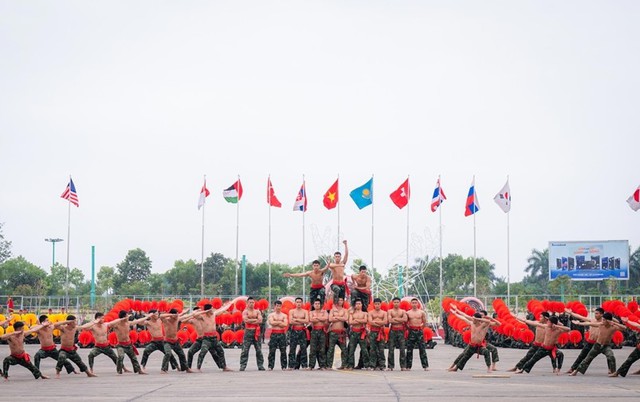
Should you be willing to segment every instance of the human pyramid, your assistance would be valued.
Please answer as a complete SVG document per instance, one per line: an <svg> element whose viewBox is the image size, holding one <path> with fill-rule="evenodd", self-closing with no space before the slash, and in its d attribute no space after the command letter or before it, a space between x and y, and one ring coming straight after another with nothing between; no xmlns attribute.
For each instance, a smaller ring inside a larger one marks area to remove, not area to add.
<svg viewBox="0 0 640 402"><path fill-rule="evenodd" d="M351 307L347 308L345 301L348 292L344 270L349 255L345 239L345 256L336 251L333 261L321 269L319 261L314 261L312 270L298 274L285 274L286 277L309 277L311 281L311 312L304 308L302 298L295 298L295 306L285 313L282 301L276 301L266 321L271 329L267 369L275 369L276 352L280 350L280 368L284 370L307 369L332 370L336 346L341 350L341 363L338 369L395 370L395 350L399 349L400 371L412 370L413 351L417 346L422 367L426 372L429 368L426 342L432 338L426 314L417 298L411 299L410 308L401 308L401 300L397 297L392 300L392 306L385 311L379 298L371 298L371 279L363 265L352 277ZM124 364L125 355L130 359L135 373L146 374L145 367L151 353L158 350L164 353L160 372L167 375L169 366L191 374L194 359L197 352L196 370L200 372L205 358L209 353L220 370L229 371L216 326L216 318L228 310L232 303L216 308L210 303L194 307L191 312L182 311L182 301L167 306L169 311L150 310L140 318L135 318L125 309L106 314L95 313L94 320L79 326L75 317L69 314L64 321L50 322L47 315L39 316L39 324L26 329L24 323L10 318L0 324L13 323L13 331L0 337L8 343L11 354L3 360L2 375L7 381L10 365L20 365L28 369L36 378L48 379L39 369L41 358L56 359L56 378L64 368L69 373L75 373L73 363L89 377L95 377L93 370L95 357L104 354L112 360L119 375L129 371ZM538 361L549 355L554 374L561 374L563 355L557 347L560 338L572 329L559 324L558 317L536 305L536 321L520 319L510 312L500 299L493 302L498 318L491 318L486 311L469 311L468 307L451 299L444 299L443 306L449 314L448 324L463 332L467 346L447 370L451 372L462 370L473 355L483 355L488 372L496 371L496 364L499 360L497 348L486 341L489 329L514 333L514 326L522 326L518 333L526 343L534 342L525 356L509 372L529 373ZM640 358L640 342L618 370L610 344L617 330L631 329L640 331L637 317L615 305L619 321L602 308L597 308L594 319L566 307L564 312L575 318L573 324L590 327L588 341L569 371L569 375L584 374L595 357L601 353L606 355L610 377L626 376L631 365ZM255 348L258 371L265 371L261 343L262 313L251 296L240 316L244 326L239 371L245 371L251 346ZM76 333L81 330L91 331L94 345L88 356L88 368L77 352ZM139 363L130 328L143 325L151 337ZM186 356L181 345L180 327L189 322L194 328L195 336ZM24 337L36 333L41 344L33 363L24 348ZM323 277L326 270L331 270L333 277L331 287L332 305L329 311L325 310L325 291ZM54 330L60 330L60 351L55 347ZM355 352L359 348L360 362L356 365ZM385 342L388 347L388 357L384 356ZM534 334L527 326L535 328Z"/></svg>

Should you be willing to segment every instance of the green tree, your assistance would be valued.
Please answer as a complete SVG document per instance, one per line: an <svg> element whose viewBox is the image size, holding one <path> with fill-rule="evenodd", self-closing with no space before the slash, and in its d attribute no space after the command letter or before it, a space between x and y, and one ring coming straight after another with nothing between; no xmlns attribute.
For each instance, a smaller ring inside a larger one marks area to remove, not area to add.
<svg viewBox="0 0 640 402"><path fill-rule="evenodd" d="M167 291L176 294L200 294L200 283L201 273L200 264L197 264L195 260L191 259L187 261L179 260L175 261L174 266L164 274L168 287Z"/></svg>
<svg viewBox="0 0 640 402"><path fill-rule="evenodd" d="M0 264L4 263L6 261L10 258L11 258L11 242L6 240L4 237L3 230L4 223L0 221Z"/></svg>
<svg viewBox="0 0 640 402"><path fill-rule="evenodd" d="M96 290L97 294L101 295L105 293L113 293L114 286L116 278L115 268L107 266L101 266L97 274L97 279Z"/></svg>
<svg viewBox="0 0 640 402"><path fill-rule="evenodd" d="M123 288L125 284L130 284L133 282L144 282L151 273L151 261L143 250L136 248L137 249L130 250L125 258L121 263L117 264L117 274L115 284L118 293L122 293L121 288Z"/></svg>
<svg viewBox="0 0 640 402"><path fill-rule="evenodd" d="M527 265L524 270L528 274L523 280L524 284L528 286L533 293L538 294L546 294L549 282L549 250L545 249L541 251L533 249L530 256L527 260Z"/></svg>
<svg viewBox="0 0 640 402"><path fill-rule="evenodd" d="M640 246L630 256L629 272L629 276L628 287L633 293L637 293L640 289Z"/></svg>
<svg viewBox="0 0 640 402"><path fill-rule="evenodd" d="M65 294L65 286L67 278L66 269L67 268L57 263L51 268L51 273L46 278L47 287L49 295L61 295ZM79 294L82 292L85 279L83 272L77 268L70 268L68 277L69 285L69 294Z"/></svg>
<svg viewBox="0 0 640 402"><path fill-rule="evenodd" d="M47 276L46 272L37 266L28 261L22 256L18 256L18 257L7 260L0 265L0 294L11 294L15 292L17 288L23 285L26 285L32 288L35 286L41 286Z"/></svg>

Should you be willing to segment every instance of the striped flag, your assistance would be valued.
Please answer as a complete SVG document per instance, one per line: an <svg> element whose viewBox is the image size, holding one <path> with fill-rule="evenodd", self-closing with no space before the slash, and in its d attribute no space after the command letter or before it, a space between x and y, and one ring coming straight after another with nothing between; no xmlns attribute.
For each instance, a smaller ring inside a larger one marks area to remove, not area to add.
<svg viewBox="0 0 640 402"><path fill-rule="evenodd" d="M243 193L243 189L239 178L235 183L228 188L223 191L223 196L227 202L236 204L241 198Z"/></svg>
<svg viewBox="0 0 640 402"><path fill-rule="evenodd" d="M79 207L79 202L75 186L71 178L66 188L63 193L62 192L61 198L68 200L69 202L73 204L77 207Z"/></svg>
<svg viewBox="0 0 640 402"><path fill-rule="evenodd" d="M206 178L205 180L199 196L198 206L198 210L199 210L204 206L206 197L210 196L210 192L206 186Z"/></svg>
<svg viewBox="0 0 640 402"><path fill-rule="evenodd" d="M468 193L468 196L466 201L465 210L465 216L469 216L475 214L480 209L475 188L475 177L474 177Z"/></svg>
<svg viewBox="0 0 640 402"><path fill-rule="evenodd" d="M440 205L441 205L443 201L447 199L441 187L440 180L440 178L438 178L436 186L434 190L432 199L431 208L431 212L435 212Z"/></svg>
<svg viewBox="0 0 640 402"><path fill-rule="evenodd" d="M293 210L295 211L299 211L306 212L307 208L307 201L305 183L303 180L303 183L298 193L298 194L294 203Z"/></svg>

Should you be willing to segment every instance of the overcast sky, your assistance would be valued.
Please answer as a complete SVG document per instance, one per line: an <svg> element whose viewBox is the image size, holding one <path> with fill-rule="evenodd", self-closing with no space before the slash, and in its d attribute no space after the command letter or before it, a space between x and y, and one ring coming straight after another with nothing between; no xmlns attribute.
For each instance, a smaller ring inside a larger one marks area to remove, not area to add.
<svg viewBox="0 0 640 402"><path fill-rule="evenodd" d="M72 174L81 206L71 208L70 264L90 275L91 245L96 245L96 266L116 266L131 248L145 249L156 272L166 272L177 259L200 261L202 216L196 205L205 173L211 194L205 208L205 256L215 251L236 258L236 207L222 199L222 191L240 176L245 191L239 209L239 253L255 264L269 260L269 210L265 199L268 174L283 208L271 210L271 260L295 266L337 249L338 210L327 211L322 204L323 194L340 175L340 239L349 239L350 255L384 270L407 261L407 211L392 204L388 195L410 176L409 258L438 255L438 215L428 209L438 174L448 199L442 206L443 253L473 257L474 218L464 216L466 196L474 174L480 209L476 215L477 255L494 263L499 277L507 274L507 215L491 200L509 178L514 201L510 215L510 261L512 282L520 280L532 249L545 250L551 240L628 240L634 251L640 244L639 216L624 202L640 183L637 154L640 147L640 1L625 1L12 1L0 2L0 221L14 253L48 270L53 256L49 236L66 239L56 247L56 261L66 265L68 207L60 196ZM347 194L374 175L373 251L371 206L359 211ZM291 210L304 174L309 199L303 252L303 216Z"/></svg>

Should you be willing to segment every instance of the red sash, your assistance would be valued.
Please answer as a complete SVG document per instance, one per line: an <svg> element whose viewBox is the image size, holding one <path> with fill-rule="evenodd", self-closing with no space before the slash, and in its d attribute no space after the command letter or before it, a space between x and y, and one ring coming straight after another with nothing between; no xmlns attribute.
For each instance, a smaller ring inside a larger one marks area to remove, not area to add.
<svg viewBox="0 0 640 402"><path fill-rule="evenodd" d="M62 347L61 345L61 350L68 352L74 352L78 349L75 345L71 347Z"/></svg>
<svg viewBox="0 0 640 402"><path fill-rule="evenodd" d="M323 326L313 326L313 330L320 330L324 331L325 327Z"/></svg>
<svg viewBox="0 0 640 402"><path fill-rule="evenodd" d="M56 345L54 343L53 345L47 346L41 346L41 350L46 351L51 351L56 349Z"/></svg>
<svg viewBox="0 0 640 402"><path fill-rule="evenodd" d="M534 341L533 346L541 347L542 345L542 343L540 342L535 342Z"/></svg>
<svg viewBox="0 0 640 402"><path fill-rule="evenodd" d="M11 354L11 356L17 359L22 360L28 363L30 362L30 355L25 352L22 352L24 353L18 355L14 354Z"/></svg>
<svg viewBox="0 0 640 402"><path fill-rule="evenodd" d="M216 332L205 332L204 335L206 337L215 337L217 338L218 333Z"/></svg>
<svg viewBox="0 0 640 402"><path fill-rule="evenodd" d="M382 329L382 327L371 327L370 330L370 332L376 333L378 334L376 340L378 342L383 340L384 338L384 332Z"/></svg>
<svg viewBox="0 0 640 402"><path fill-rule="evenodd" d="M541 346L546 350L551 352L551 356L555 359L557 355L557 351L558 349L556 345L549 346L543 345Z"/></svg>
<svg viewBox="0 0 640 402"><path fill-rule="evenodd" d="M134 352L135 355L139 355L139 353L136 347L132 345L132 343L131 341L127 341L125 342L118 342L117 346L123 346L125 347L132 346L132 348Z"/></svg>
<svg viewBox="0 0 640 402"><path fill-rule="evenodd" d="M110 346L111 345L107 342L108 343L97 343L96 342L95 347L101 348L105 348Z"/></svg>
<svg viewBox="0 0 640 402"><path fill-rule="evenodd" d="M306 333L306 337L307 341L310 341L310 333L307 327L303 326L298 326L294 325L293 327L292 325L292 330L297 331L305 331Z"/></svg>
<svg viewBox="0 0 640 402"><path fill-rule="evenodd" d="M286 329L272 329L271 333L272 335L275 334L282 334L286 333Z"/></svg>
<svg viewBox="0 0 640 402"><path fill-rule="evenodd" d="M423 327L418 326L414 326L408 325L408 328L415 331L421 331Z"/></svg>
<svg viewBox="0 0 640 402"><path fill-rule="evenodd" d="M486 346L486 340L483 340L482 342L478 344L470 343L468 344L472 347L477 348L477 358L479 359L481 347L482 348Z"/></svg>
<svg viewBox="0 0 640 402"><path fill-rule="evenodd" d="M336 329L330 331L333 332L339 335L338 339L338 343L343 344L347 343L346 342L345 336L346 334L344 329Z"/></svg>
<svg viewBox="0 0 640 402"><path fill-rule="evenodd" d="M312 284L311 287L311 289L321 289L325 287L321 284Z"/></svg>
<svg viewBox="0 0 640 402"><path fill-rule="evenodd" d="M152 341L156 342L160 341L164 341L166 339L163 337L154 337L153 336Z"/></svg>
<svg viewBox="0 0 640 402"><path fill-rule="evenodd" d="M591 344L595 344L596 342L596 340L587 339L587 343Z"/></svg>
<svg viewBox="0 0 640 402"><path fill-rule="evenodd" d="M333 283L331 284L343 287L345 290L345 295L349 295L350 293L349 287L347 285L346 287L346 282L344 281L341 282L333 281Z"/></svg>
<svg viewBox="0 0 640 402"><path fill-rule="evenodd" d="M256 342L257 341L259 340L260 332L260 326L256 324L245 324L245 328L247 331L251 330L255 330L254 338Z"/></svg>
<svg viewBox="0 0 640 402"><path fill-rule="evenodd" d="M362 328L352 328L351 331L355 333L361 333L360 338L362 340L366 339L366 331L364 327L360 327Z"/></svg>
<svg viewBox="0 0 640 402"><path fill-rule="evenodd" d="M178 342L180 341L176 338L177 339L173 339L165 338L165 342L172 344L174 344Z"/></svg>

